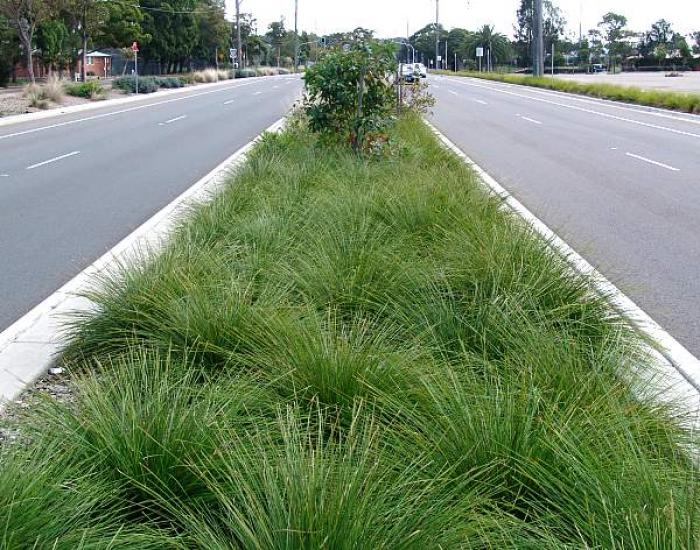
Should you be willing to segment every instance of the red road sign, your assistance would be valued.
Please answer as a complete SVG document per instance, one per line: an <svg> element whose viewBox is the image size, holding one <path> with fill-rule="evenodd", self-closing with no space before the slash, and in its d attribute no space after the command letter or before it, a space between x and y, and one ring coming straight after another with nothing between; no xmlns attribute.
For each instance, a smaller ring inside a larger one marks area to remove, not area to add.
<svg viewBox="0 0 700 550"><path fill-rule="evenodd" d="M133 52L139 52L139 47L137 42L135 40L132 44L131 48Z"/></svg>

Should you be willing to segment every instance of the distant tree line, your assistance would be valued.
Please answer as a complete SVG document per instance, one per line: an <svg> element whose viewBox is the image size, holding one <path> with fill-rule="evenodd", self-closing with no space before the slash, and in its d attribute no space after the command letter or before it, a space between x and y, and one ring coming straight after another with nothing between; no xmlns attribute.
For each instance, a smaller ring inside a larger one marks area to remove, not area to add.
<svg viewBox="0 0 700 550"><path fill-rule="evenodd" d="M194 64L215 66L230 64L229 49L236 45L237 23L226 20L224 0L95 0L0 0L0 85L6 84L18 63L27 68L30 80L34 80L34 63L39 62L51 72L73 74L79 66L84 80L86 64L78 61L90 51L98 49L119 49L120 56L128 60L134 58L130 48L133 41L139 44L139 65L157 73L171 73L189 70ZM258 34L256 21L251 14L241 14L242 49L237 60L240 64L292 66L294 57L295 33L286 29L284 19L271 23L264 34ZM301 63L317 55L316 36L303 31L299 37Z"/></svg>
<svg viewBox="0 0 700 550"><path fill-rule="evenodd" d="M655 22L647 32L635 32L627 27L628 21L625 16L611 12L603 15L597 27L584 32L571 32L567 30L567 22L559 8L550 0L543 0L543 25L544 45L550 64L552 50L554 50L554 64L558 67L565 65L576 66L584 70L595 64L603 64L614 70L623 65L632 68L681 66L688 67L700 65L700 30L685 36L675 31L669 22L663 19ZM496 32L493 26L486 25L476 31L458 28L448 31L442 26L436 27L433 22L414 33L408 40L415 50L418 61L434 66L436 62L436 34L439 41L439 66L451 69L477 69L480 63L476 55L477 48L484 49L480 67L485 70L506 65L516 68L530 68L532 63L534 0L520 0L512 39L501 33ZM410 58L414 51L404 46L400 54L404 58Z"/></svg>

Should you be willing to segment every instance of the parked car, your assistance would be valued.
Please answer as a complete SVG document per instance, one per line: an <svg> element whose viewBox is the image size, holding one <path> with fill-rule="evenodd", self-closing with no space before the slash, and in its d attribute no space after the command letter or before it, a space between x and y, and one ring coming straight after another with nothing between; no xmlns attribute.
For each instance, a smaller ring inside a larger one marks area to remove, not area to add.
<svg viewBox="0 0 700 550"><path fill-rule="evenodd" d="M405 64L400 64L399 69L399 75L402 81L409 82L413 82L417 78L421 78L417 74L415 69L414 64L407 64L403 63Z"/></svg>
<svg viewBox="0 0 700 550"><path fill-rule="evenodd" d="M592 71L595 73L606 72L606 69L603 64L593 64L592 67Z"/></svg>
<svg viewBox="0 0 700 550"><path fill-rule="evenodd" d="M420 78L427 78L427 69L424 64L420 63L415 63L414 66L414 71L418 73L420 76Z"/></svg>

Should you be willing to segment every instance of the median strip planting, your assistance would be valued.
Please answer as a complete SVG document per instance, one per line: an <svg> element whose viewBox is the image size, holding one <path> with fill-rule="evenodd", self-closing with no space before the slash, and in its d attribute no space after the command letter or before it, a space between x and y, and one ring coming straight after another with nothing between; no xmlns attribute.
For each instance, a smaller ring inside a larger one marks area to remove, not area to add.
<svg viewBox="0 0 700 550"><path fill-rule="evenodd" d="M652 90L644 90L640 88L610 84L593 83L589 84L548 77L537 78L532 76L496 73L474 72L460 72L456 73L444 71L437 72L446 76L453 76L475 78L552 90L589 96L601 99L620 101L639 105L670 109L693 114L700 114L700 94Z"/></svg>
<svg viewBox="0 0 700 550"><path fill-rule="evenodd" d="M390 123L381 97L372 95L365 120L333 118L336 139L323 118L352 112L352 100L334 111L313 95L326 85L324 63L307 77L312 98L282 134L266 136L220 194L190 214L163 250L101 278L88 295L96 309L71 320L64 362L74 372L75 398L67 404L47 403L22 418L22 444L6 445L0 459L0 539L7 546L177 548L692 548L698 544L697 477L685 449L697 442L679 426L682 412L639 396L637 370L651 367L637 337L559 256L480 187L472 171L441 145L416 115L409 112ZM343 71L364 84L353 88L375 95L381 83L365 70L363 54ZM346 88L332 84L343 98Z"/></svg>

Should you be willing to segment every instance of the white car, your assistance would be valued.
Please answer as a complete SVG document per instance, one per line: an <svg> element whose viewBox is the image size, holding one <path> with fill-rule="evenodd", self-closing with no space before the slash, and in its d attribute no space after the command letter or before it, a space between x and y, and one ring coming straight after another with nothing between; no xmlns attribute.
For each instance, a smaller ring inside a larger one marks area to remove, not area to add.
<svg viewBox="0 0 700 550"><path fill-rule="evenodd" d="M399 75L401 80L408 82L412 82L419 76L414 66L412 63L408 64L400 64L399 69Z"/></svg>

